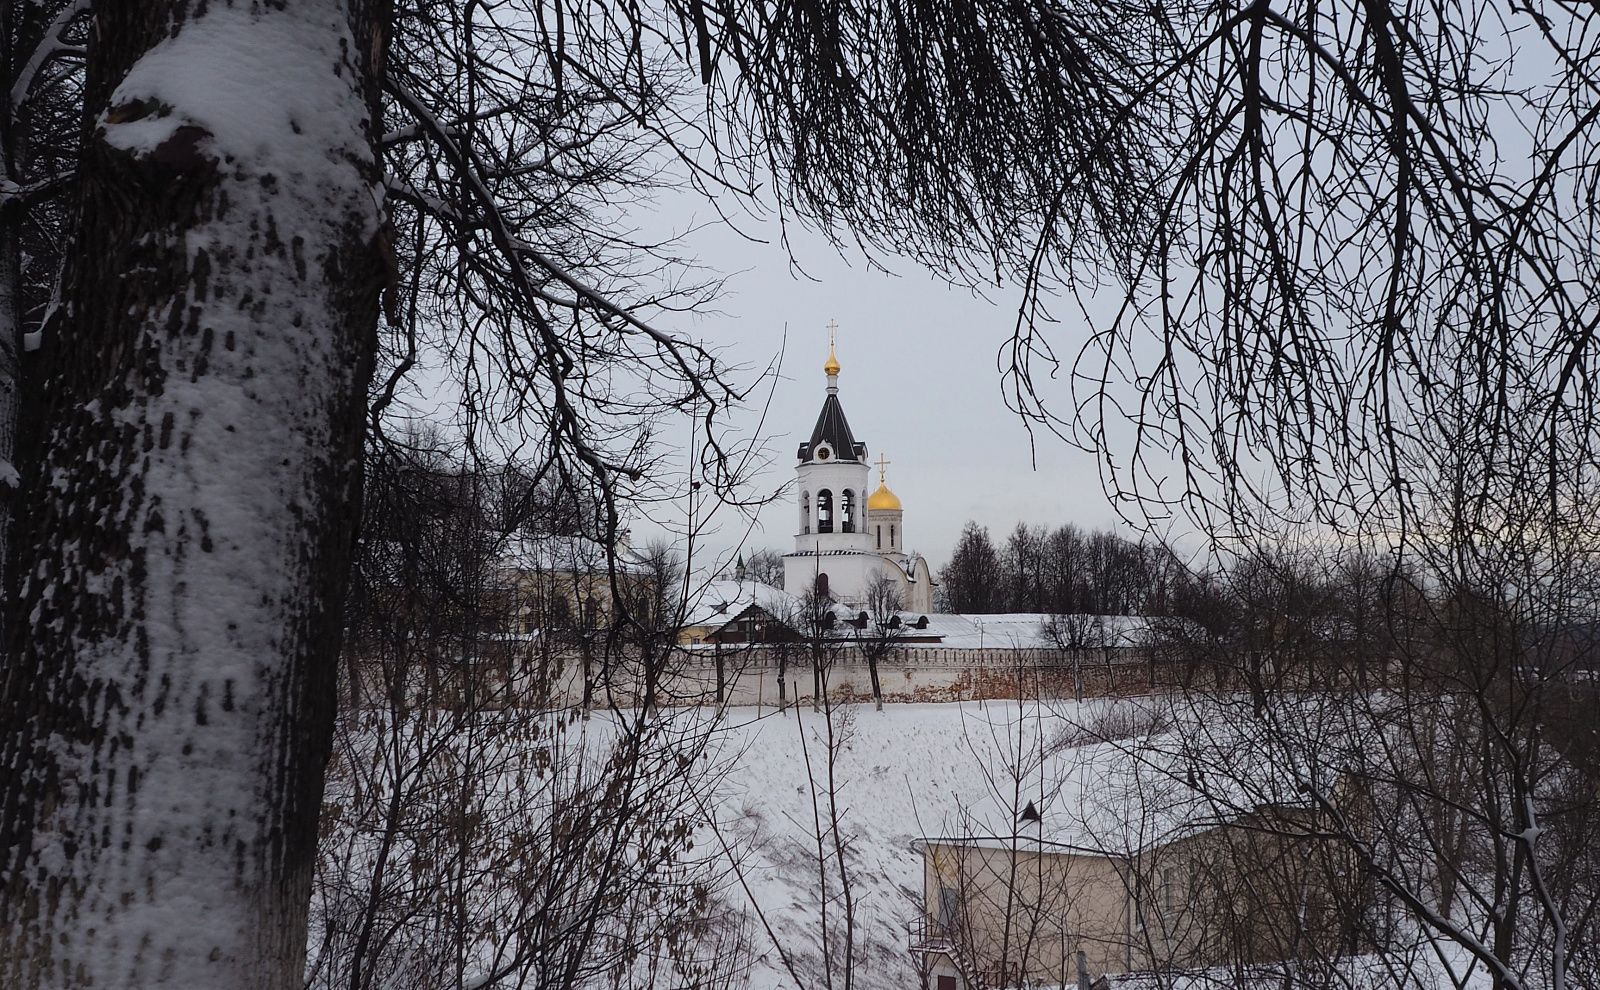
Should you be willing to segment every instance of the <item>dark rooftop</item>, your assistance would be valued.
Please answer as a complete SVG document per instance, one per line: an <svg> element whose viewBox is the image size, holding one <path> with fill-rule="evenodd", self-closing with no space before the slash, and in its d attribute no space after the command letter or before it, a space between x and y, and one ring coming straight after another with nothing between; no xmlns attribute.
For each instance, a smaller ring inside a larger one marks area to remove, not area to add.
<svg viewBox="0 0 1600 990"><path fill-rule="evenodd" d="M855 440L837 395L830 393L826 397L809 441L800 445L797 456L801 460L811 460L818 445L825 442L831 447L835 458L842 460L865 460L867 456L866 444Z"/></svg>

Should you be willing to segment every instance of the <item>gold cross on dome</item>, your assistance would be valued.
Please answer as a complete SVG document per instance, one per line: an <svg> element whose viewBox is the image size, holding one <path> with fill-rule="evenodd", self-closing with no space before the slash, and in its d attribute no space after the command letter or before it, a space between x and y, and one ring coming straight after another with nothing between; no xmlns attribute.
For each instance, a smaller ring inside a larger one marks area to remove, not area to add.
<svg viewBox="0 0 1600 990"><path fill-rule="evenodd" d="M835 320L831 319L826 326L829 331L829 336L830 350L834 349L836 342L836 333L838 326Z"/></svg>
<svg viewBox="0 0 1600 990"><path fill-rule="evenodd" d="M880 470L880 484L886 484L886 468L890 463L884 454L880 453L880 457L876 462Z"/></svg>

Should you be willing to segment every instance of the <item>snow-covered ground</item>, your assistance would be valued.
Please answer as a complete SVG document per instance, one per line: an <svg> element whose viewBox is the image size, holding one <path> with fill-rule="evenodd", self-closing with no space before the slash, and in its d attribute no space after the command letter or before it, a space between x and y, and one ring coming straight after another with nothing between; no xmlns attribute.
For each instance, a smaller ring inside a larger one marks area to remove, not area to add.
<svg viewBox="0 0 1600 990"><path fill-rule="evenodd" d="M833 767L840 833L846 841L859 948L855 985L863 990L917 987L916 974L906 947L906 926L921 909L922 858L910 847L916 837L957 832L958 809L992 806L1014 782L990 779L996 768L1017 763L1004 752L1018 741L1031 750L1041 722L1034 707L994 701L957 704L891 705L879 713L870 705L835 706L832 722L842 741ZM754 989L823 985L822 906L817 834L829 832L827 747L828 719L806 706L780 715L772 709L731 709L720 745L733 764L719 805L724 837L744 861L745 903L754 902L765 916L752 931L758 954L749 985ZM829 891L829 929L838 933L842 899L834 850L824 839ZM1075 706L1054 704L1042 722L1048 732L1064 730ZM835 948L832 970L841 974L843 965ZM730 890L730 903L738 902L740 890Z"/></svg>
<svg viewBox="0 0 1600 990"><path fill-rule="evenodd" d="M833 767L839 832L845 838L858 944L853 983L860 990L908 990L919 986L905 932L922 907L922 860L911 844L918 836L997 834L1024 803L1043 792L1045 821L1082 829L1115 809L1094 797L1102 788L1073 787L1074 774L1058 774L1064 759L1078 769L1095 766L1106 753L1128 753L1145 726L1148 698L1037 705L1012 701L891 705L879 713L869 704L835 706L831 726L841 741ZM796 990L827 985L842 986L842 894L830 833L827 754L828 718L804 706L781 714L770 708L729 709L715 751L731 768L719 791L719 837L743 868L724 894L728 907L751 912L755 954L747 985L753 990ZM1394 987L1403 973L1411 986L1487 987L1487 974L1458 947L1425 948L1420 941L1412 950L1347 960L1337 984L1363 988ZM1234 985L1211 974L1195 972L1183 986L1192 990ZM1089 836L1095 846L1139 841L1114 829ZM834 936L829 959L822 944L825 883L829 929ZM1278 986L1301 985L1266 966L1264 980ZM1053 791L1039 779L1041 764L1059 784ZM1118 985L1147 990L1136 976ZM1096 733L1125 741L1095 744Z"/></svg>
<svg viewBox="0 0 1600 990"><path fill-rule="evenodd" d="M1045 704L994 701L941 704L837 705L828 716L802 704L799 708L660 709L661 729L644 740L646 751L667 776L636 794L626 820L704 822L693 834L684 876L713 879L715 927L692 936L715 982L693 984L730 990L795 990L844 985L847 901L854 921L851 985L859 990L909 990L920 985L905 933L922 909L922 861L912 842L922 836L1002 837L1015 833L1019 809L1036 802L1042 818L1023 834L1103 850L1128 850L1227 810L1199 800L1183 768L1167 769L1177 715L1151 698ZM557 757L561 773L536 772L475 790L518 834L497 837L483 871L514 879L523 863L519 835L536 846L563 832L555 818L609 797L611 747L619 733L616 712L529 725L514 717L484 744L495 747L532 745ZM1351 988L1406 986L1453 986L1446 970L1472 970L1465 953L1445 944L1438 952L1412 939L1414 949L1349 962ZM374 839L370 834L354 860L341 859L336 845L326 849L326 869L336 880L351 872L349 890L364 897L366 868L350 870ZM1188 713L1214 731L1185 733L1227 743L1227 718L1210 711ZM623 829L622 869L631 869L647 828ZM677 877L653 880L646 868L634 893L649 903ZM1214 990L1218 981L1200 972L1185 977L1184 990ZM487 883L485 918L499 910L498 883ZM400 858L431 877L421 848ZM329 888L323 877L325 907L338 907L341 883ZM1484 976L1482 965L1460 985L1477 990ZM750 948L734 959L721 954L740 942ZM503 765L520 775L529 764L508 758ZM1208 794L1228 801L1231 791L1211 785ZM633 986L666 986L648 975ZM1136 788L1110 786L1117 779L1136 781ZM586 772L587 788L576 787L579 770ZM397 860L393 876L411 875ZM480 941L498 938L494 923ZM1152 990L1133 979L1130 990Z"/></svg>

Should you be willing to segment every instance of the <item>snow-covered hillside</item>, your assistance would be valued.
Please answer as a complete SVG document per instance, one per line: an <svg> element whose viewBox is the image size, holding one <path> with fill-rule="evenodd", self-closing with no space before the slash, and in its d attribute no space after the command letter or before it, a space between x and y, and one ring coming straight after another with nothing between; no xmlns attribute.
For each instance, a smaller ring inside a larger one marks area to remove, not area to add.
<svg viewBox="0 0 1600 990"><path fill-rule="evenodd" d="M1014 747L1034 750L1041 724L1047 737L1069 729L1073 706L1054 705L1041 721L1032 706L992 702L982 703L889 706L880 713L865 705L835 707L831 722L839 744L833 766L839 834L843 837L857 929L856 986L865 990L887 990L918 986L906 942L906 926L921 908L921 858L910 846L917 836L957 832L959 808L1004 806L1016 784L1002 768L1018 765ZM766 920L757 919L752 933L759 951L749 985L757 990L825 985L821 973L831 964L836 983L842 971L843 896L831 834L828 795L828 717L804 707L781 715L770 709L731 709L721 747L733 764L720 805L723 837L742 860L747 891L729 890L730 903L755 903ZM824 959L822 932L824 874L828 888L828 930L834 934L830 959ZM825 871L817 866L820 832Z"/></svg>
<svg viewBox="0 0 1600 990"><path fill-rule="evenodd" d="M1298 764L1284 754L1261 768L1246 725L1212 704L1175 710L1168 698L1036 703L997 701L952 704L838 705L829 713L799 708L661 709L535 717L517 711L464 713L459 726L431 711L404 724L392 747L375 737L387 727L377 714L354 727L331 780L316 909L312 985L338 986L369 916L399 933L366 969L398 975L393 986L454 986L463 971L503 974L503 985L697 987L703 990L910 990L921 985L906 930L923 909L919 837L957 836L1026 849L1034 842L1115 855L1147 850L1183 831L1231 820L1266 801L1288 808L1295 798L1278 780ZM1393 987L1478 989L1488 971L1456 940L1413 930L1402 912L1390 917L1385 954L1341 961L1348 990ZM568 939L566 921L599 903L590 944ZM1181 985L1241 988L1255 984L1213 980L1201 971ZM595 978L575 984L560 973L572 964ZM457 863L458 842L468 842L477 860ZM556 863L584 862L585 870L549 869ZM1327 748L1317 759L1332 766L1338 753Z"/></svg>
<svg viewBox="0 0 1600 990"><path fill-rule="evenodd" d="M723 892L730 910L750 912L754 957L747 984L753 990L792 990L843 985L844 902L830 816L828 746L830 726L838 743L831 770L855 921L853 986L862 990L910 990L920 985L907 942L907 926L922 909L922 860L911 844L918 836L1002 834L1013 830L1018 808L1040 800L1046 829L1082 832L1070 841L1099 847L1135 848L1146 839L1132 825L1158 826L1195 797L1178 779L1164 777L1139 744L1156 714L1148 698L1039 705L1008 702L891 705L879 713L869 705L836 706L831 719L806 707L780 714L771 709L729 709L715 756L731 767L720 788L717 836L742 867ZM1341 985L1368 989L1398 985L1397 968L1412 987L1486 987L1489 974L1459 945L1398 937L1386 958L1362 956L1340 963ZM1144 811L1125 808L1126 792L1089 783L1085 774L1118 755L1137 754L1137 761L1177 787L1144 793ZM1175 983L1200 989L1234 985L1231 979L1200 972ZM1302 985L1272 967L1262 967L1276 985ZM1104 827L1118 812L1128 812L1125 828ZM1118 985L1147 988L1136 976ZM831 943L824 948L824 912Z"/></svg>

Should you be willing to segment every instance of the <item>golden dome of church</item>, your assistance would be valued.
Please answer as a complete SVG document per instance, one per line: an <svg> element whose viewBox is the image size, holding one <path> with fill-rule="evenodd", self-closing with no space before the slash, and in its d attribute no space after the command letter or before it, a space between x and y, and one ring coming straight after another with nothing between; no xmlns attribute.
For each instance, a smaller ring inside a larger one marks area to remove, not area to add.
<svg viewBox="0 0 1600 990"><path fill-rule="evenodd" d="M868 497L867 504L869 511L880 511L899 510L903 508L901 501L881 480L878 488Z"/></svg>
<svg viewBox="0 0 1600 990"><path fill-rule="evenodd" d="M877 463L880 475L880 483L877 489L867 498L867 507L869 512L878 511L901 511L903 507L901 501L886 485L886 469L889 461L881 455Z"/></svg>

